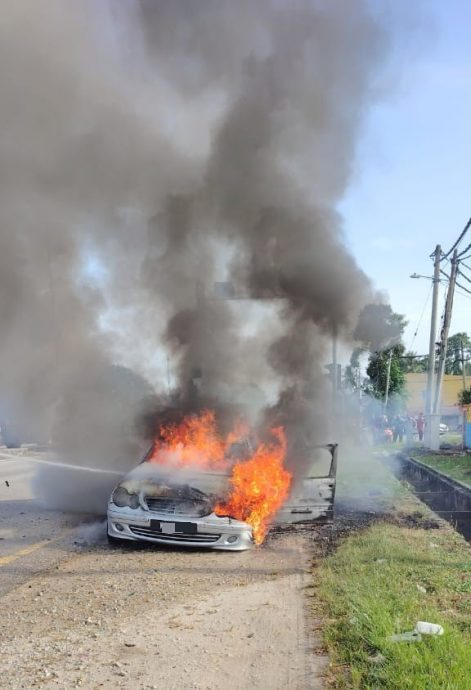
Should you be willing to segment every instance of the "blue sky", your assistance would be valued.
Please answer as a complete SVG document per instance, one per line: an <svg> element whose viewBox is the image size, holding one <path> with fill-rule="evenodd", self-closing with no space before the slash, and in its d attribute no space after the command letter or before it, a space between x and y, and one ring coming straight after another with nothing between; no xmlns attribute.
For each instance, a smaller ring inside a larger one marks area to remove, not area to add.
<svg viewBox="0 0 471 690"><path fill-rule="evenodd" d="M430 322L430 298L426 304L431 281L409 279L413 272L431 276L432 262L429 256L439 242L447 252L471 215L471 42L469 38L471 23L471 2L464 0L430 0L425 4L427 19L416 35L418 47L401 67L401 78L388 99L384 100L370 111L359 147L355 176L340 209L344 216L347 241L359 264L379 288L387 292L394 310L406 315L409 322L404 341L419 353L427 353ZM471 295L456 294L451 332L466 330L471 333ZM471 229L462 246L471 242ZM416 338L413 334L423 312Z"/></svg>

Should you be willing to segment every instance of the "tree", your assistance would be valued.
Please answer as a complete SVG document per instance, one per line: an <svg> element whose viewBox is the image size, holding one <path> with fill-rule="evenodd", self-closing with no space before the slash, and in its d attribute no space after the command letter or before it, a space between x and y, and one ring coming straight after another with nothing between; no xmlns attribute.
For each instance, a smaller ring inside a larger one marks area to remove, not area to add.
<svg viewBox="0 0 471 690"><path fill-rule="evenodd" d="M345 370L345 381L348 387L355 391L359 390L362 386L362 382L360 362L360 358L364 351L362 347L358 347L353 350L350 359L350 361Z"/></svg>
<svg viewBox="0 0 471 690"><path fill-rule="evenodd" d="M465 389L460 391L458 395L458 401L460 405L471 405L471 388L467 389Z"/></svg>
<svg viewBox="0 0 471 690"><path fill-rule="evenodd" d="M397 406L397 401L403 399L405 392L405 372L407 368L407 359L411 360L413 356L410 352L405 358L405 348L401 341L402 335L407 324L404 316L393 312L389 305L368 305L360 316L356 332L357 337L362 337L364 343L369 342L370 354L366 373L369 379L369 384L366 391L375 398L384 401L387 395L389 401L389 407ZM382 348L373 346L381 342L388 344ZM389 385L388 382L388 370L389 372Z"/></svg>
<svg viewBox="0 0 471 690"><path fill-rule="evenodd" d="M471 373L471 340L466 332L459 332L448 338L447 351L445 362L445 374L450 374L461 375L463 372L463 358L465 365L465 371L467 374Z"/></svg>
<svg viewBox="0 0 471 690"><path fill-rule="evenodd" d="M376 399L385 400L390 356L391 361L388 396L390 398L399 397L403 397L405 386L405 375L401 358L402 358L405 348L401 343L390 349L379 352L370 353L367 369L367 374L370 380L370 392Z"/></svg>
<svg viewBox="0 0 471 690"><path fill-rule="evenodd" d="M415 352L407 351L401 358L401 366L404 373L420 373L427 372L428 368L428 356L418 356Z"/></svg>
<svg viewBox="0 0 471 690"><path fill-rule="evenodd" d="M421 364L415 363L415 353L408 353L404 356L405 348L401 341L402 336L407 323L404 316L393 311L389 304L370 304L365 306L359 316L353 337L360 345L352 353L349 366L346 371L346 379L354 390L360 388L367 394L379 400L385 400L388 387L388 407L393 409L404 396L405 382L405 372L414 367L420 368ZM370 351L367 368L368 379L361 381L359 359L362 353ZM389 369L389 386L387 384Z"/></svg>

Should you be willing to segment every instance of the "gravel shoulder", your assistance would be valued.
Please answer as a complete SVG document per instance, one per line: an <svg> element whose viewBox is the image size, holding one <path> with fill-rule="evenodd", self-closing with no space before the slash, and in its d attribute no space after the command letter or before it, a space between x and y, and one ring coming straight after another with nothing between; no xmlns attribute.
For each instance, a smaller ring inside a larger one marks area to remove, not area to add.
<svg viewBox="0 0 471 690"><path fill-rule="evenodd" d="M89 689L142 688L233 690L252 688L256 690L316 690L324 687L322 679L327 662L315 633L316 622L307 617L306 590L314 542L307 534L274 534L261 548L237 553L186 551L140 546L110 548L90 529L78 552L48 571L36 576L1 598L3 613L0 629L0 672L4 686L14 690L37 688L52 690L80 687Z"/></svg>

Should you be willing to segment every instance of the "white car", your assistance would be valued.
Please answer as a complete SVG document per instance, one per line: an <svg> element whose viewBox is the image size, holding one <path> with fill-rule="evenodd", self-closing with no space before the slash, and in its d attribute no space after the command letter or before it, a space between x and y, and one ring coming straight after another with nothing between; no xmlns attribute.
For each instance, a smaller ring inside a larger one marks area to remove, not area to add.
<svg viewBox="0 0 471 690"><path fill-rule="evenodd" d="M442 423L440 423L439 428L439 432L440 434L444 434L448 433L449 429L449 428L446 424Z"/></svg>
<svg viewBox="0 0 471 690"><path fill-rule="evenodd" d="M214 506L227 493L230 475L185 469L173 470L149 461L150 450L142 463L125 476L112 492L108 505L107 518L107 532L110 543L124 541L144 541L163 544L237 551L249 549L254 543L252 527L247 523L228 516L215 515ZM312 447L314 467L325 467L325 474L303 477L294 482L289 497L276 516L275 522L279 524L330 524L333 520L337 462L337 444Z"/></svg>
<svg viewBox="0 0 471 690"><path fill-rule="evenodd" d="M183 470L171 471L151 462L143 462L128 474L113 491L109 501L107 515L107 532L110 543L122 540L142 541L191 547L202 547L224 550L245 550L253 546L252 526L229 516L218 516L213 511L218 496L222 496L229 477L223 474L193 473Z"/></svg>

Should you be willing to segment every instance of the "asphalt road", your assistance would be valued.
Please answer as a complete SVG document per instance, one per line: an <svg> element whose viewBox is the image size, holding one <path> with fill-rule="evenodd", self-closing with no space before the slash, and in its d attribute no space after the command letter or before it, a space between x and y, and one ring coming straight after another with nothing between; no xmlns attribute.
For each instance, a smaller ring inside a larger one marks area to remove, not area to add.
<svg viewBox="0 0 471 690"><path fill-rule="evenodd" d="M103 537L97 529L91 537L85 526L93 521L96 525L97 519L75 513L48 509L42 502L33 496L32 483L37 471L38 462L46 456L27 449L10 450L0 447L0 596L23 583L36 574L51 568L73 552L84 539L99 539Z"/></svg>

